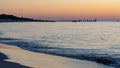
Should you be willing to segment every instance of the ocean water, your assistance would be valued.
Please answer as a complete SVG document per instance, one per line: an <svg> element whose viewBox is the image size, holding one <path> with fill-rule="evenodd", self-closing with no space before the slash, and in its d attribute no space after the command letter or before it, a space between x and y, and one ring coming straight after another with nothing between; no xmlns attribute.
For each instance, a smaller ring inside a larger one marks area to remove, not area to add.
<svg viewBox="0 0 120 68"><path fill-rule="evenodd" d="M118 22L75 22L53 22L55 23L47 22L22 22L23 23L19 22L15 23L0 23L0 43L9 44L21 47L22 48L32 51L46 53L56 55L73 58L77 59L81 59L86 60L93 61L101 63L108 65L114 66L118 68L120 67L120 23Z"/></svg>

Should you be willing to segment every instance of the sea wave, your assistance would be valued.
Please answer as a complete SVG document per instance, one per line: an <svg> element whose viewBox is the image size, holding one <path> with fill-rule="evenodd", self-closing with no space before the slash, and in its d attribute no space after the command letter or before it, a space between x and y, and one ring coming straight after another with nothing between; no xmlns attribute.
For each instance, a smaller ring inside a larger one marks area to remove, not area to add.
<svg viewBox="0 0 120 68"><path fill-rule="evenodd" d="M28 50L36 52L51 54L61 56L72 58L77 59L79 59L93 61L104 64L114 66L118 68L120 67L120 54L106 52L106 51L98 49L86 49L70 48L64 48L54 47L50 47L50 46L46 44L46 45L41 42L42 41L36 40L30 40L22 39L6 38L0 38L0 43L8 44L10 45L14 45L22 48Z"/></svg>

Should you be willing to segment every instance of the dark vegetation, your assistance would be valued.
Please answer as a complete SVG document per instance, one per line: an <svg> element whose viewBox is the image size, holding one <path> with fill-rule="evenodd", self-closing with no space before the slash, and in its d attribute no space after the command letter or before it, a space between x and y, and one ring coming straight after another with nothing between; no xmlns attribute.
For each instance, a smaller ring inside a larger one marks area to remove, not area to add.
<svg viewBox="0 0 120 68"><path fill-rule="evenodd" d="M56 21L48 20L36 20L28 18L18 17L13 15L1 14L0 17L0 22L54 22Z"/></svg>

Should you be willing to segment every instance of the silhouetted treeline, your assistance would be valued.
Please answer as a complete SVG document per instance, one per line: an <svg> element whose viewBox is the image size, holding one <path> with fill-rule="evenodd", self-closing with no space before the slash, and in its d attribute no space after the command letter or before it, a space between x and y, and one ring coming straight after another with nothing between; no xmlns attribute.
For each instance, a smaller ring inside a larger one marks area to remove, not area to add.
<svg viewBox="0 0 120 68"><path fill-rule="evenodd" d="M28 18L23 18L12 15L1 14L0 17L0 21L6 21L11 22L16 21L14 22L18 21L21 22L19 21L23 22L21 21L25 22L23 21L28 21L41 22L54 22L56 21L48 20L36 20Z"/></svg>

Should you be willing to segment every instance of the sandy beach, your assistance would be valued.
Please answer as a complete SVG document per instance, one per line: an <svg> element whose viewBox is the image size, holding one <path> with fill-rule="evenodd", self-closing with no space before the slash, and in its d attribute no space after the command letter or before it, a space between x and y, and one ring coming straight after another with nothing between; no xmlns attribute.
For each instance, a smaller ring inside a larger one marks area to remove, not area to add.
<svg viewBox="0 0 120 68"><path fill-rule="evenodd" d="M37 53L21 49L21 48L9 45L1 44L0 45L0 55L1 53L8 57L8 59L5 59L4 62L6 61L7 62L16 63L22 66L24 66L20 68L30 68L28 67L32 68L114 68L109 66L108 66L94 62L89 61L79 60L68 58L56 56L45 54L41 53ZM23 67L25 66L27 66L27 67ZM1 60L1 56L0 58ZM1 67L1 63L0 65Z"/></svg>

